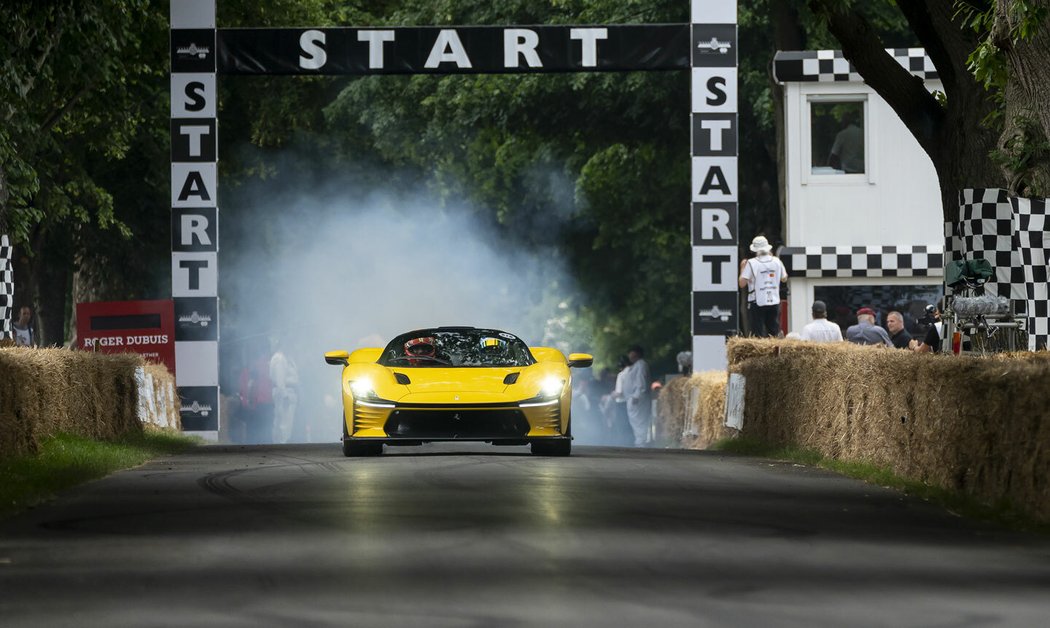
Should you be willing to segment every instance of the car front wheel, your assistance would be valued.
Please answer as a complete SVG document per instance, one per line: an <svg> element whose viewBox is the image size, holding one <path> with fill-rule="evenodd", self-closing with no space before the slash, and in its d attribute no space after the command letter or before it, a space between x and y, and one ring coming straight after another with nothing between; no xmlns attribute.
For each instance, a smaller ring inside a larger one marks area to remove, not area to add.
<svg viewBox="0 0 1050 628"><path fill-rule="evenodd" d="M531 452L534 455L547 456L557 456L562 457L571 455L572 440L568 438L563 439L536 441L531 442Z"/></svg>
<svg viewBox="0 0 1050 628"><path fill-rule="evenodd" d="M341 415L342 431L343 435L342 442L342 452L345 457L368 457L381 455L383 450L383 444L379 442L370 442L350 441L345 420Z"/></svg>

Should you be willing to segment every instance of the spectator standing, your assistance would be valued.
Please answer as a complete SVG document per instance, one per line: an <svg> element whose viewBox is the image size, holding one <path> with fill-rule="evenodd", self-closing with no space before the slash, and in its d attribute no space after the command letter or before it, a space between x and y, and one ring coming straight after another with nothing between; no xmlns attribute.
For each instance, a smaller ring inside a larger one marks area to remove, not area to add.
<svg viewBox="0 0 1050 628"><path fill-rule="evenodd" d="M286 355L279 341L269 363L269 375L273 385L273 391L272 395L274 416L273 425L273 442L278 443L289 443L292 432L298 400L298 387L299 381L297 368L293 360Z"/></svg>
<svg viewBox="0 0 1050 628"><path fill-rule="evenodd" d="M628 350L628 359L630 363L623 385L623 395L626 401L627 415L634 438L634 445L641 448L649 444L651 428L650 373L642 347L635 345Z"/></svg>
<svg viewBox="0 0 1050 628"><path fill-rule="evenodd" d="M772 254L772 248L765 236L758 236L753 239L749 249L757 255L741 261L738 285L748 290L748 318L752 336L763 337L777 337L780 333L779 315L780 311L780 285L787 280L787 272L782 262Z"/></svg>
<svg viewBox="0 0 1050 628"><path fill-rule="evenodd" d="M803 340L824 343L831 342L841 342L843 339L841 329L838 325L827 320L827 306L823 301L815 300L812 305L811 311L814 320L803 327L799 337Z"/></svg>
<svg viewBox="0 0 1050 628"><path fill-rule="evenodd" d="M32 323L32 310L28 305L23 305L19 310L19 316L13 323L12 327L16 346L37 347L37 342L36 335Z"/></svg>
<svg viewBox="0 0 1050 628"><path fill-rule="evenodd" d="M844 118L845 127L837 133L829 155L828 165L847 174L861 173L865 172L864 155L864 131L858 124L858 116L856 112L848 112Z"/></svg>
<svg viewBox="0 0 1050 628"><path fill-rule="evenodd" d="M270 358L268 351L260 348L258 355L248 368L248 375L245 383L245 392L250 410L248 430L248 440L253 443L267 443L272 441L274 421L273 384L269 374Z"/></svg>
<svg viewBox="0 0 1050 628"><path fill-rule="evenodd" d="M911 341L912 337L905 327L903 315L900 312L894 311L887 313L886 322L887 329L893 346L899 349L908 349Z"/></svg>
<svg viewBox="0 0 1050 628"><path fill-rule="evenodd" d="M846 334L846 339L850 342L863 345L878 345L893 346L885 329L874 324L875 320L875 313L871 308L863 307L857 311L858 324L848 327Z"/></svg>
<svg viewBox="0 0 1050 628"><path fill-rule="evenodd" d="M618 363L619 370L615 377L615 381L612 391L601 398L600 407L604 415L608 434L608 441L615 445L625 445L630 443L629 433L631 432L626 409L626 399L623 392L628 370L630 366L630 362L627 356L620 356Z"/></svg>
<svg viewBox="0 0 1050 628"><path fill-rule="evenodd" d="M928 330L922 342L913 338L909 344L909 349L921 353L925 353L930 352L937 353L941 352L942 344L941 337L943 324L941 321L941 314L940 309L943 305L943 298L938 305L931 305L927 306L927 316L923 318L928 322Z"/></svg>

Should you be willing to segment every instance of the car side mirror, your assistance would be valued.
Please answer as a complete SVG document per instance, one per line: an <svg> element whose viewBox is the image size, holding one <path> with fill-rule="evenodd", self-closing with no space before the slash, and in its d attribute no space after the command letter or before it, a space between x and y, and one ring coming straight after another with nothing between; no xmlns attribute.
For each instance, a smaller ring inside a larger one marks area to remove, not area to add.
<svg viewBox="0 0 1050 628"><path fill-rule="evenodd" d="M325 363L332 365L336 365L347 366L349 355L347 351L343 350L336 351L325 352Z"/></svg>
<svg viewBox="0 0 1050 628"><path fill-rule="evenodd" d="M582 353L571 353L568 358L568 366L571 368L586 368L592 366L593 362L593 355Z"/></svg>

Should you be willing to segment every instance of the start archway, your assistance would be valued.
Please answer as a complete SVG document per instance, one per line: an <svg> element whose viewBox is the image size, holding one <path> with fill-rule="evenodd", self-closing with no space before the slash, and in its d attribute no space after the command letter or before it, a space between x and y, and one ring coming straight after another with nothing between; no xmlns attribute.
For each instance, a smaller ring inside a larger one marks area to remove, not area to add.
<svg viewBox="0 0 1050 628"><path fill-rule="evenodd" d="M692 317L694 370L725 367L725 335L738 330L737 280L737 0L691 0L691 24L292 28L216 28L215 0L170 0L172 291L175 308L176 373L184 429L214 438L219 428L219 378L218 185L217 76L222 75L323 75L594 72L691 70L692 168L691 215L692 233Z"/></svg>

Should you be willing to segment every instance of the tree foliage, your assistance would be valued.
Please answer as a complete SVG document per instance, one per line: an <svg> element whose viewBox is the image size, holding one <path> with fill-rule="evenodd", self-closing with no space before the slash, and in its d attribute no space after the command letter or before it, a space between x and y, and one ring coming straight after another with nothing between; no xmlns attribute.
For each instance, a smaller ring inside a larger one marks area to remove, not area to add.
<svg viewBox="0 0 1050 628"><path fill-rule="evenodd" d="M666 359L689 346L689 159L688 77L686 73L622 74L383 76L317 81L317 85L297 84L288 98L304 97L324 118L305 120L289 136L302 133L322 147L329 166L344 174L385 168L404 185L415 179L446 202L471 206L510 243L539 250L553 244L568 265L583 293L568 302L557 302L558 331L587 329L600 364L609 364L633 342L641 342ZM431 2L404 0L374 14L350 16L356 24L493 24L687 22L687 2L590 2L507 0L500 2ZM244 176L279 176L280 151L255 151L240 158ZM237 100L245 119L259 120L263 104Z"/></svg>
<svg viewBox="0 0 1050 628"><path fill-rule="evenodd" d="M591 336L600 363L610 364L628 343L640 342L666 361L689 340L689 79L686 72L653 73L343 77L255 77L220 81L220 106L224 255L239 246L270 247L279 238L274 225L252 225L252 206L239 202L239 192L281 176L317 184L337 173L371 185L402 189L420 185L448 203L463 201L506 240L524 248L556 247L582 289L576 299L549 302L557 311L551 333ZM0 226L37 260L34 280L67 290L73 270L82 282L80 297L134 298L167 295L169 266L167 4L158 0L103 0L91 2L9 2L0 32ZM935 162L945 195L945 216L954 210L954 186L1005 184L1026 192L1046 190L1048 119L1041 71L1025 71L1047 49L1045 0L870 2L843 0L755 0L740 3L741 237L781 235L777 174L782 112L768 66L775 49L842 48L874 88L893 106ZM690 4L681 0L394 0L352 4L334 0L218 1L220 26L320 26L688 22ZM945 98L937 99L884 54L883 47L925 45L945 83ZM315 155L315 160L281 160L290 149Z"/></svg>
<svg viewBox="0 0 1050 628"><path fill-rule="evenodd" d="M932 0L886 3L900 12L917 41L927 50L944 84L944 97L928 93L922 84L893 62L884 51L884 45L854 1L845 0L809 0L809 5L841 43L842 50L869 84L888 102L932 159L939 176L945 221L956 219L958 191L966 187L1005 187L1018 194L1036 196L1050 193L1050 105L1047 100L1050 83L1045 77L1045 68L1050 59L1050 33L1046 0Z"/></svg>

